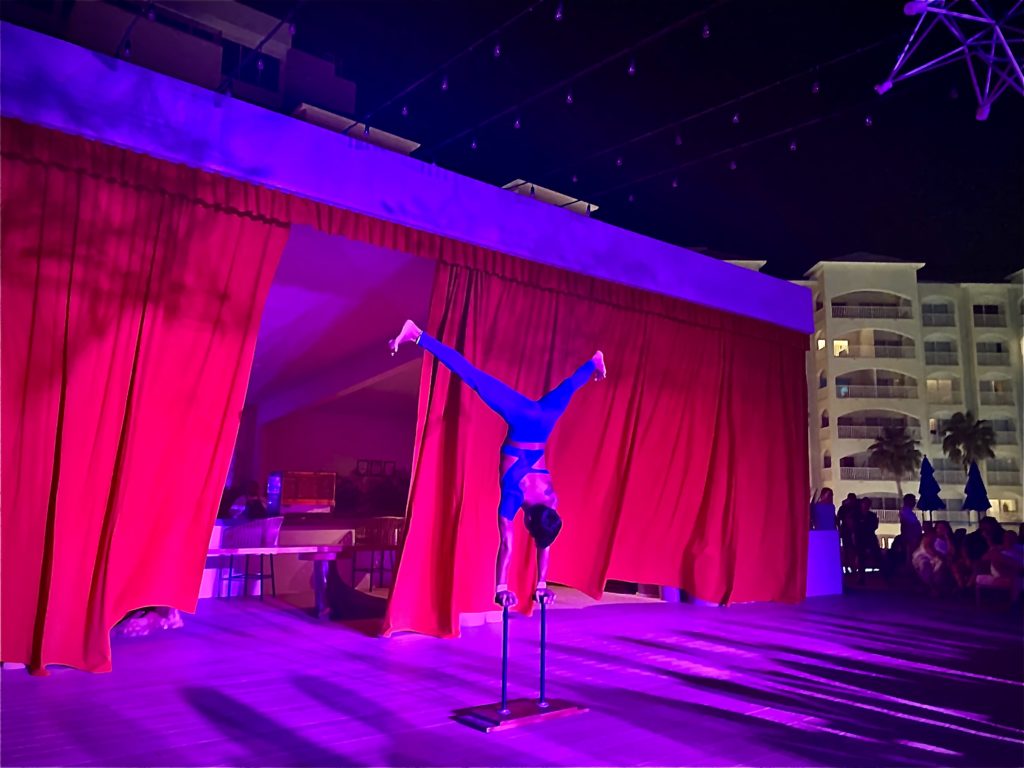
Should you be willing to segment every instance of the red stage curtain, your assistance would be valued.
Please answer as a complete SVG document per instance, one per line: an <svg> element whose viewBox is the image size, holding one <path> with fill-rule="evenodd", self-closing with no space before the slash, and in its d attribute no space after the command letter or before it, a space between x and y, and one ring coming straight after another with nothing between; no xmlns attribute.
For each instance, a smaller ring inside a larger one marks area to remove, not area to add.
<svg viewBox="0 0 1024 768"><path fill-rule="evenodd" d="M493 253L468 253L441 259L427 328L483 369L534 398L553 386L600 347L605 352L610 376L578 392L550 441L549 460L565 526L553 549L549 578L599 597L607 578L675 586L713 602L803 599L807 535L808 462L806 436L805 335L673 299ZM423 369L407 537L384 631L412 630L440 636L458 635L460 613L493 609L493 567L497 544L498 450L505 426L465 386L428 358ZM532 551L519 515L511 583L528 611L534 571Z"/></svg>
<svg viewBox="0 0 1024 768"><path fill-rule="evenodd" d="M110 669L109 630L127 611L150 604L195 609L206 549L235 437L262 307L288 233L287 224L267 218L250 186L93 142L5 119L2 125L2 480L2 658L39 669L57 663L99 672Z"/></svg>

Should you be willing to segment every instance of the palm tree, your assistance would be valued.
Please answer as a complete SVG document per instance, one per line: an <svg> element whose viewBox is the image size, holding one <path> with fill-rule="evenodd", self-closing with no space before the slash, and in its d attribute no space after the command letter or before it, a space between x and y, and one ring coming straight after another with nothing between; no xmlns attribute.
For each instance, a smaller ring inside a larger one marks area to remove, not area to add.
<svg viewBox="0 0 1024 768"><path fill-rule="evenodd" d="M994 431L987 421L974 419L973 413L967 410L966 414L957 411L945 425L942 447L949 460L961 463L966 473L971 463L996 456L992 448L996 443Z"/></svg>
<svg viewBox="0 0 1024 768"><path fill-rule="evenodd" d="M870 466L879 468L895 479L899 496L902 498L903 494L901 482L905 477L912 476L921 464L922 453L916 448L916 442L907 433L905 425L895 427L885 427L874 443L868 449L868 462Z"/></svg>

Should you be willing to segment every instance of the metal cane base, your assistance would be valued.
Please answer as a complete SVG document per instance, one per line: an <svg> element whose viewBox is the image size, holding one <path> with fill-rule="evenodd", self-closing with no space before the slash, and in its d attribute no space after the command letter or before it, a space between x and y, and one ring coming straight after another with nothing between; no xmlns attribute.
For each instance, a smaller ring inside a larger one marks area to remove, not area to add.
<svg viewBox="0 0 1024 768"><path fill-rule="evenodd" d="M507 703L508 709L507 714L501 714L501 703L488 704L456 711L453 716L457 722L487 733L515 728L521 726L587 712L588 709L564 700L552 699L545 702L546 706L542 706L536 698L513 699Z"/></svg>

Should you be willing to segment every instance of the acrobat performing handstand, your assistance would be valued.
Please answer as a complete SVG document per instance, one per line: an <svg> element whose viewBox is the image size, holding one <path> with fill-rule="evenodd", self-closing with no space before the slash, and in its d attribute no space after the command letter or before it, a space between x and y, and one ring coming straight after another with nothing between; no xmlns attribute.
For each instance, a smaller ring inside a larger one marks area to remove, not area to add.
<svg viewBox="0 0 1024 768"><path fill-rule="evenodd" d="M543 605L553 603L556 594L547 587L546 579L551 545L563 525L557 511L558 503L544 457L545 444L572 397L593 375L597 381L605 378L607 373L602 351L598 351L569 377L538 400L533 400L473 366L462 355L424 332L412 320L407 320L397 337L388 342L393 356L403 343L412 342L427 350L478 394L485 404L507 423L508 431L500 450L500 500L498 509L499 547L497 556L495 602L505 608L517 605L517 597L508 587L508 574L513 538L513 520L521 507L525 510L525 524L537 547L537 581L535 599Z"/></svg>

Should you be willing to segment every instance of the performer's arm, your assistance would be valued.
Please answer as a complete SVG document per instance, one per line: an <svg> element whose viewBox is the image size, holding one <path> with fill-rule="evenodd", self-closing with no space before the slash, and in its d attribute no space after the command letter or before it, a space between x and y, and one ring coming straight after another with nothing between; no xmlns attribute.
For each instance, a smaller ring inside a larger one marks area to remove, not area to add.
<svg viewBox="0 0 1024 768"><path fill-rule="evenodd" d="M538 545L537 552L537 563L538 579L535 594L535 599L541 604L549 605L555 601L555 593L547 587L547 582L546 580L550 556L550 546L542 549Z"/></svg>

